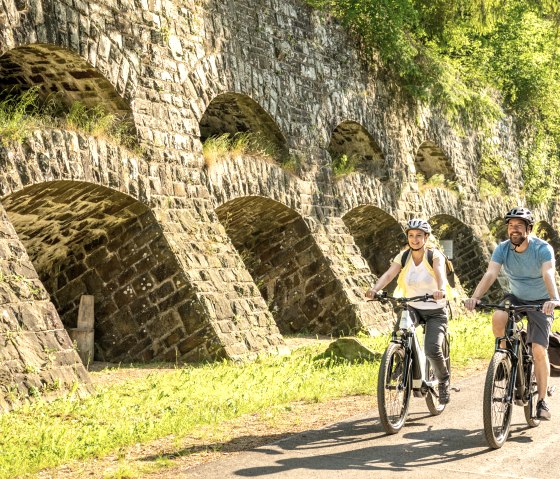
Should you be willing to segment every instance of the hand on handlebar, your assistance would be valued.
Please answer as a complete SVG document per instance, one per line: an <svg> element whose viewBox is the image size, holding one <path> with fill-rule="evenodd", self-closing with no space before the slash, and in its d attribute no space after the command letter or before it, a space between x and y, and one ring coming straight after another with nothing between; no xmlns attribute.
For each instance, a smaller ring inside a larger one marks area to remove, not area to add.
<svg viewBox="0 0 560 479"><path fill-rule="evenodd" d="M471 298L464 300L464 302L465 307L468 311L472 311L475 309L477 304L480 303L480 300L476 298Z"/></svg>
<svg viewBox="0 0 560 479"><path fill-rule="evenodd" d="M376 291L372 288L371 288L366 292L365 297L371 300L376 299L382 299L385 295L386 297L386 293L381 290L382 291Z"/></svg>
<svg viewBox="0 0 560 479"><path fill-rule="evenodd" d="M545 302L542 307L542 312L546 314L547 315L552 315L554 314L554 310L556 307L560 307L560 301L550 300L546 302Z"/></svg>
<svg viewBox="0 0 560 479"><path fill-rule="evenodd" d="M445 298L445 292L441 290L436 290L438 291L434 291L433 295L432 295L434 300L439 301L437 300L441 300Z"/></svg>

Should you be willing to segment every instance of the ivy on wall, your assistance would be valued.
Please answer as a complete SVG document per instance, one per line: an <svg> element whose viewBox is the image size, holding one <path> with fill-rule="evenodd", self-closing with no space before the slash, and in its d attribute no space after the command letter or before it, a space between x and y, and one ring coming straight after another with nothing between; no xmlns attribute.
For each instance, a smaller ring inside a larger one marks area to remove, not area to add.
<svg viewBox="0 0 560 479"><path fill-rule="evenodd" d="M480 130L484 136L490 134L491 128L506 113L512 115L516 122L523 164L524 188L528 201L532 204L550 200L560 181L560 55L560 1L551 0L305 0L309 5L327 12L360 37L365 51L375 51L385 66L392 72L411 97L441 109L457 128L463 123ZM481 159L481 179L502 174L494 170L496 157ZM498 163L502 173L508 167ZM493 172L483 169L492 164Z"/></svg>

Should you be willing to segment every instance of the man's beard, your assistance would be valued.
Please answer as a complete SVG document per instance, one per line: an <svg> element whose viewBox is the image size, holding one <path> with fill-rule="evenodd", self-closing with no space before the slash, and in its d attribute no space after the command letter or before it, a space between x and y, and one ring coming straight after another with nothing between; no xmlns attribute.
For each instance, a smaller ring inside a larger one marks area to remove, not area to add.
<svg viewBox="0 0 560 479"><path fill-rule="evenodd" d="M526 234L519 234L518 236L518 240L516 241L514 241L513 236L515 235L511 234L510 236L510 240L512 244L516 247L520 246L527 238L529 236Z"/></svg>

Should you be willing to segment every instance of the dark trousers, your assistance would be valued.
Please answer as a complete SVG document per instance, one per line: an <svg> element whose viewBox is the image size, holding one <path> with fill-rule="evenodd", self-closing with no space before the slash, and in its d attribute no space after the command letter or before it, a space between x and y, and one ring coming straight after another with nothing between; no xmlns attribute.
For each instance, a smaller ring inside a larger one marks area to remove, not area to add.
<svg viewBox="0 0 560 479"><path fill-rule="evenodd" d="M442 349L447 331L448 322L447 311L443 308L427 310L416 309L409 306L409 310L415 318L416 322L425 323L424 346L425 353L434 371L435 376L440 382L448 380L450 375L445 360Z"/></svg>

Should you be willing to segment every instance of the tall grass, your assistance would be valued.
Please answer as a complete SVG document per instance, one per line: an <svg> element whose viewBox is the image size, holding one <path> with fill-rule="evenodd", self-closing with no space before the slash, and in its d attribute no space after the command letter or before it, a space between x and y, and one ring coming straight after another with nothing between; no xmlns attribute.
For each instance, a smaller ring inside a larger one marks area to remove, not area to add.
<svg viewBox="0 0 560 479"><path fill-rule="evenodd" d="M120 117L105 111L102 106L88 107L79 101L73 103L68 107L56 96L51 96L45 99L41 98L37 88L32 88L21 93L8 94L0 103L0 143L20 143L31 134L34 129L41 128L60 128L69 129L86 133L95 137L103 137L134 150L136 140L132 132L131 124Z"/></svg>
<svg viewBox="0 0 560 479"><path fill-rule="evenodd" d="M203 144L203 156L207 167L210 168L220 161L229 158L238 158L244 156L248 156L257 157L271 162L276 161L282 163L281 155L278 146L262 134L253 132L240 132L235 134L225 133L207 138Z"/></svg>
<svg viewBox="0 0 560 479"><path fill-rule="evenodd" d="M42 126L42 118L39 114L38 107L38 94L36 89L30 89L19 95L9 95L0 101L0 143L6 143L15 142L19 143L25 139L32 129Z"/></svg>
<svg viewBox="0 0 560 479"><path fill-rule="evenodd" d="M67 397L48 404L39 402L0 416L0 479L36 472L43 468L52 467L75 460L82 460L114 453L127 446L173 435L178 440L206 425L216 425L237 417L285 407L294 401L322 402L332 398L350 395L374 395L379 362L351 363L343 359L324 356L326 344L299 348L289 356L278 357L268 356L246 364L235 364L227 361L195 366L190 365L132 380L125 383L99 389L95 395L85 400ZM452 321L450 327L452 337L451 350L453 368L461 368L476 359L489 358L494 347L488 316L474 315ZM371 348L381 354L390 338L386 335L374 338L360 338Z"/></svg>

